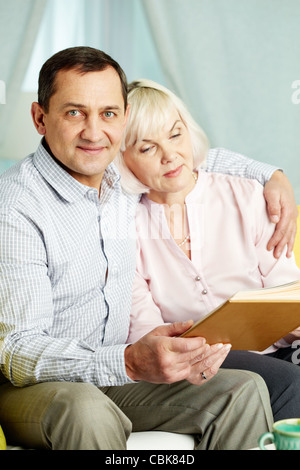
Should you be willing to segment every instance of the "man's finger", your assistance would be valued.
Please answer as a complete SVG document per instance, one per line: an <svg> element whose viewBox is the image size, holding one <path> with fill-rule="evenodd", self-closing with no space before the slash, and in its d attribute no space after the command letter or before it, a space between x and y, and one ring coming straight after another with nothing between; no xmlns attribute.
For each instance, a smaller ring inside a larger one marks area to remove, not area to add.
<svg viewBox="0 0 300 470"><path fill-rule="evenodd" d="M280 221L281 217L281 209L282 205L281 203L279 194L277 195L278 194L274 192L272 198L268 196L267 203L267 210L269 218L271 222L276 224Z"/></svg>
<svg viewBox="0 0 300 470"><path fill-rule="evenodd" d="M176 322L159 326L155 328L152 332L154 335L159 336L163 336L174 337L179 336L189 329L193 324L193 320L187 320L189 321L181 322Z"/></svg>

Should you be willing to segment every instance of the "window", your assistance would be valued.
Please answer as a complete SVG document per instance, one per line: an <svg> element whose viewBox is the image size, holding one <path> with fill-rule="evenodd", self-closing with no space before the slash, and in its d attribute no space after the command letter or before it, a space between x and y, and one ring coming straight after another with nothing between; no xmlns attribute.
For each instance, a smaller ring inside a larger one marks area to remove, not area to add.
<svg viewBox="0 0 300 470"><path fill-rule="evenodd" d="M48 0L45 11L22 88L25 92L37 91L38 73L43 63L52 55L62 49L75 46L85 45L102 49L120 63L127 75L129 81L139 78L148 78L163 83L164 79L159 60L143 8L141 0Z"/></svg>

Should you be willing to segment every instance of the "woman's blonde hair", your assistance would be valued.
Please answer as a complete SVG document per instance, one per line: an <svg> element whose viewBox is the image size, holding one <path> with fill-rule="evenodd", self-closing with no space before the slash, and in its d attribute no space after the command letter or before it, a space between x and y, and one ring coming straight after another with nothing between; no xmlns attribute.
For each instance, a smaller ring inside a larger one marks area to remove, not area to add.
<svg viewBox="0 0 300 470"><path fill-rule="evenodd" d="M194 168L205 165L206 157L209 148L209 144L206 135L200 126L195 122L182 101L176 95L166 88L150 80L143 79L130 83L128 89L128 103L130 106L129 116L124 135L120 151L115 160L121 174L121 182L122 186L126 192L133 194L145 193L149 191L149 188L139 181L126 165L124 161L122 153L129 146L133 145L137 140L141 140L147 135L154 135L163 129L174 107L177 111L185 125L190 135L193 151Z"/></svg>

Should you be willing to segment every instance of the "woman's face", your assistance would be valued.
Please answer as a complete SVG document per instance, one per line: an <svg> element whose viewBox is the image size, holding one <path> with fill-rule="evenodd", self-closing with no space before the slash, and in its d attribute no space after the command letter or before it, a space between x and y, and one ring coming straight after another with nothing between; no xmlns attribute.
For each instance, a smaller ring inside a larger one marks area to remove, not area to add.
<svg viewBox="0 0 300 470"><path fill-rule="evenodd" d="M183 193L184 197L194 186L195 182L192 175L193 167L193 154L191 141L189 132L180 117L175 107L170 115L169 119L159 133L155 135L145 135L141 140L137 140L132 146L128 146L123 154L125 163L135 176L144 184L150 188L149 198L158 202L164 202L169 193Z"/></svg>

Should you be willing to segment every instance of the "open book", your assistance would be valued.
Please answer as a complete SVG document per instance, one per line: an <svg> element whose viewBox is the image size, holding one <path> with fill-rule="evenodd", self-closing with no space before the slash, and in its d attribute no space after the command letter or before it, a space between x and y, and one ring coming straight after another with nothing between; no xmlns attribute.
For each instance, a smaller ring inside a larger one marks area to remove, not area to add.
<svg viewBox="0 0 300 470"><path fill-rule="evenodd" d="M186 337L199 336L206 338L208 344L220 343L232 343L232 349L239 350L250 350L263 351L275 342L286 335L293 330L300 326L300 280L276 287L254 290L242 291L238 292L224 303L197 322L186 332L182 336Z"/></svg>

